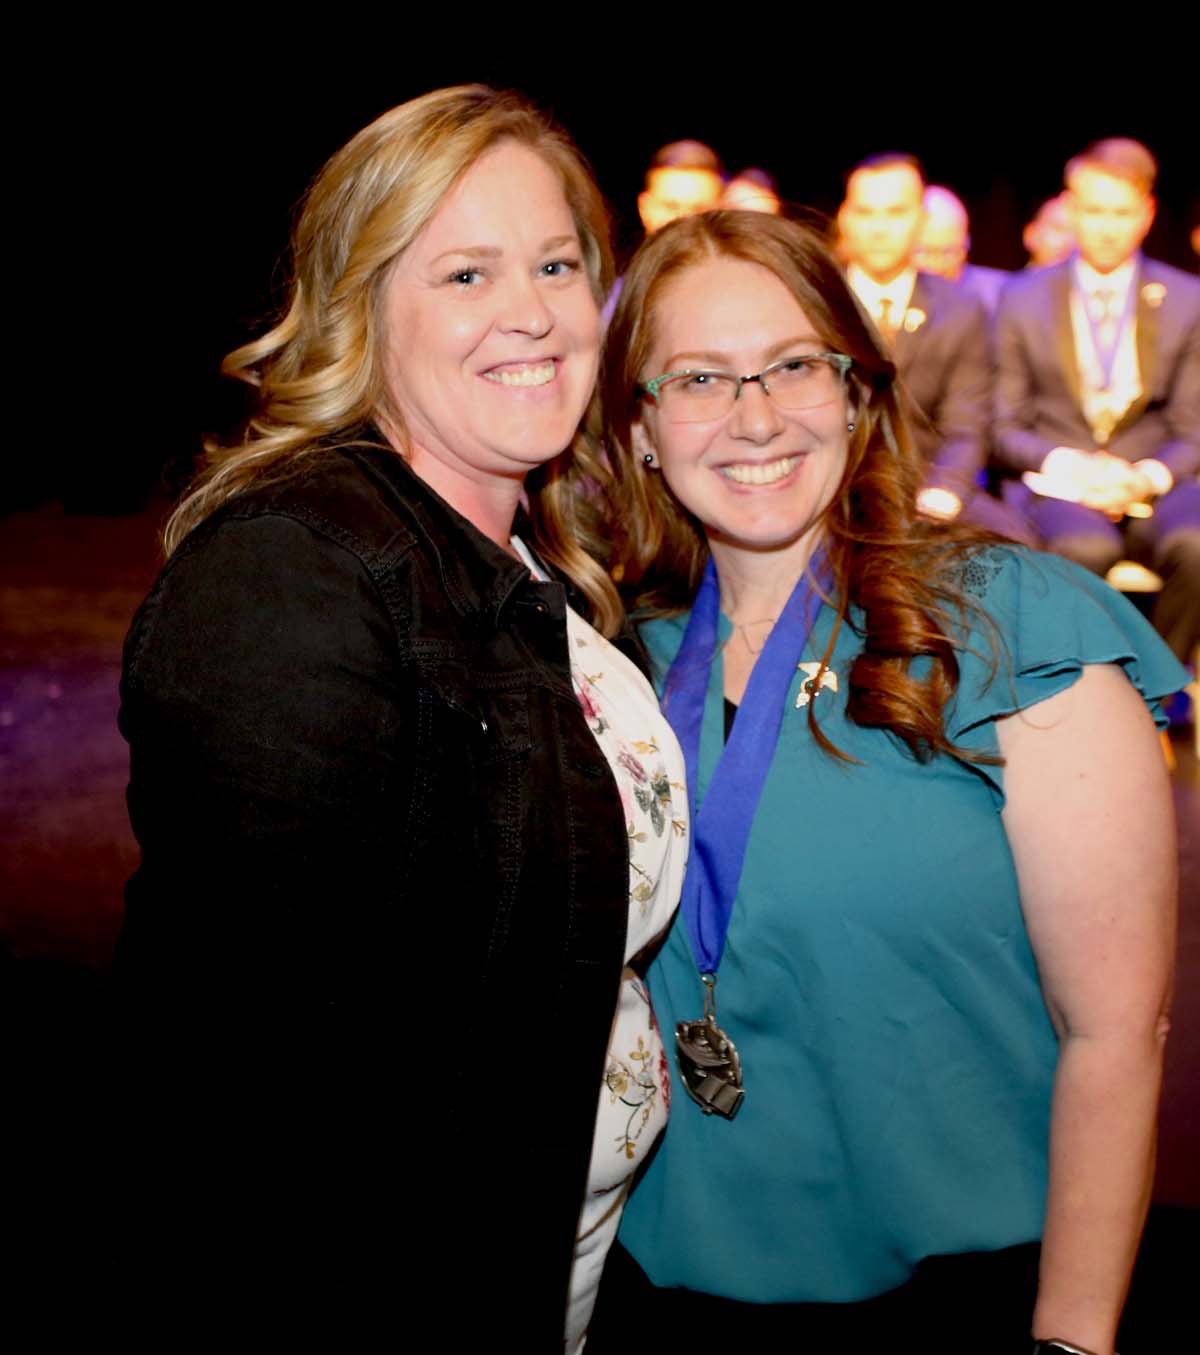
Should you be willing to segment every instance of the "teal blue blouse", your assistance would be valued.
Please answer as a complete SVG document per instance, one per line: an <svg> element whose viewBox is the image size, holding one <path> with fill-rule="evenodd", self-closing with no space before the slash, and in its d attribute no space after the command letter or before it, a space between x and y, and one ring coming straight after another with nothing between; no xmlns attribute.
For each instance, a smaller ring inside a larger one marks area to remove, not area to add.
<svg viewBox="0 0 1200 1355"><path fill-rule="evenodd" d="M845 718L846 679L860 640L844 625L832 664L840 689L816 695L816 716L834 743L862 765L843 763L820 751L796 702L803 674L793 679L778 743L754 822L717 982L717 1017L741 1053L747 1097L735 1121L704 1116L675 1078L671 1121L659 1152L627 1205L620 1237L654 1282L755 1302L858 1300L900 1285L924 1256L1000 1248L1039 1238L1044 1207L1049 1112L1057 1049L1023 922L1014 867L1001 819L1004 772L943 756L921 765L890 734L858 727ZM996 752L995 720L1069 687L1086 663L1118 663L1163 724L1158 698L1180 688L1187 675L1132 605L1098 579L1059 558L999 547L966 564L962 583L994 620L1001 644L994 678L987 630L977 626L958 648L962 677L946 726L960 746ZM656 1014L669 1043L675 1022L700 1016L704 998L683 925L676 925L649 975ZM713 666L700 740L700 797L723 747L723 675L719 657ZM642 632L661 680L682 640L687 616L648 624ZM822 611L803 659L819 659L829 639L833 612Z"/></svg>

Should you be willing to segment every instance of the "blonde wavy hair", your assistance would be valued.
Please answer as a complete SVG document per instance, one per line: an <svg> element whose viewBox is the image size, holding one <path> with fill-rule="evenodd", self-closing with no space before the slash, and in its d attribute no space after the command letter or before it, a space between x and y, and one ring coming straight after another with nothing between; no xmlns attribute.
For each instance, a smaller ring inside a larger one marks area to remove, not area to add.
<svg viewBox="0 0 1200 1355"><path fill-rule="evenodd" d="M284 316L265 335L229 353L220 370L255 388L254 408L240 437L228 443L210 442L200 476L173 512L163 536L171 553L193 528L228 501L262 484L302 474L313 458L341 445L387 446L373 423L381 413L401 440L406 432L383 387L381 295L390 266L427 224L450 189L485 152L504 140L534 149L558 175L577 230L592 294L601 305L614 279L607 208L585 159L566 133L521 95L475 84L437 90L388 111L356 135L325 164L303 201L291 242L292 278ZM614 584L598 560L604 559L604 523L594 494L585 491L605 476L598 450L599 408L594 396L575 438L564 454L528 477L530 512L538 551L584 593L596 626L610 636L623 624L623 610Z"/></svg>

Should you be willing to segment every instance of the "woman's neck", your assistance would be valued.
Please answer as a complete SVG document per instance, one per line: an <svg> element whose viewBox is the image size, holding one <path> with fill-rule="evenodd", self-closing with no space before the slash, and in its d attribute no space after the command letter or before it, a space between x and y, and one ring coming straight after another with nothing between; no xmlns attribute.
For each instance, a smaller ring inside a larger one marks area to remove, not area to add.
<svg viewBox="0 0 1200 1355"><path fill-rule="evenodd" d="M721 610L735 626L779 616L807 567L815 545L815 536L808 534L799 541L786 549L760 552L748 550L710 539L710 547L716 566L720 590Z"/></svg>
<svg viewBox="0 0 1200 1355"><path fill-rule="evenodd" d="M729 701L740 704L757 659L764 648L778 619L808 564L817 538L813 533L786 549L762 552L751 551L716 540L709 540L718 575L722 610L733 626L733 632L725 646L722 657L724 694Z"/></svg>
<svg viewBox="0 0 1200 1355"><path fill-rule="evenodd" d="M406 445L383 423L385 435L399 453L406 459L411 470L484 535L508 554L514 554L510 545L513 523L522 500L523 478L518 476L468 474L425 450L418 442L411 441Z"/></svg>

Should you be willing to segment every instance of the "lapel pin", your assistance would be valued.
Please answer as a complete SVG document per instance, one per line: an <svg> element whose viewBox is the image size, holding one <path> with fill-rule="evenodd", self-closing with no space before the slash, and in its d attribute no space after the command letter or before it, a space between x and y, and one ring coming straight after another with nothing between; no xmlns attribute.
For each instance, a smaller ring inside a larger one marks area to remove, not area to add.
<svg viewBox="0 0 1200 1355"><path fill-rule="evenodd" d="M801 709L808 705L811 699L822 689L828 689L835 692L838 690L838 678L836 673L827 668L821 673L819 686L817 682L817 675L821 668L820 662L801 662L797 666L807 677L802 683L795 702L795 709Z"/></svg>
<svg viewBox="0 0 1200 1355"><path fill-rule="evenodd" d="M911 307L905 312L903 327L906 332L911 334L916 332L927 320L927 313L919 308Z"/></svg>
<svg viewBox="0 0 1200 1355"><path fill-rule="evenodd" d="M1159 282L1151 282L1146 284L1141 288L1140 295L1147 305L1153 308L1158 308L1163 302L1167 294L1167 289L1165 285Z"/></svg>

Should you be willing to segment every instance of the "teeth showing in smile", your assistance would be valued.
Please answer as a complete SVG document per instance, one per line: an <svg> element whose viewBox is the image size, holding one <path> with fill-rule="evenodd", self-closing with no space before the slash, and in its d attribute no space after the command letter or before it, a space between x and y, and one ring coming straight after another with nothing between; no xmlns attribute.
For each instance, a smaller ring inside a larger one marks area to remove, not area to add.
<svg viewBox="0 0 1200 1355"><path fill-rule="evenodd" d="M789 474L795 466L799 458L793 455L760 465L740 464L721 467L722 474L739 484L754 485L764 485L776 482Z"/></svg>
<svg viewBox="0 0 1200 1355"><path fill-rule="evenodd" d="M553 379L555 372L555 362L551 360L537 365L513 366L488 371L483 374L488 380L510 387L534 387L548 383Z"/></svg>

